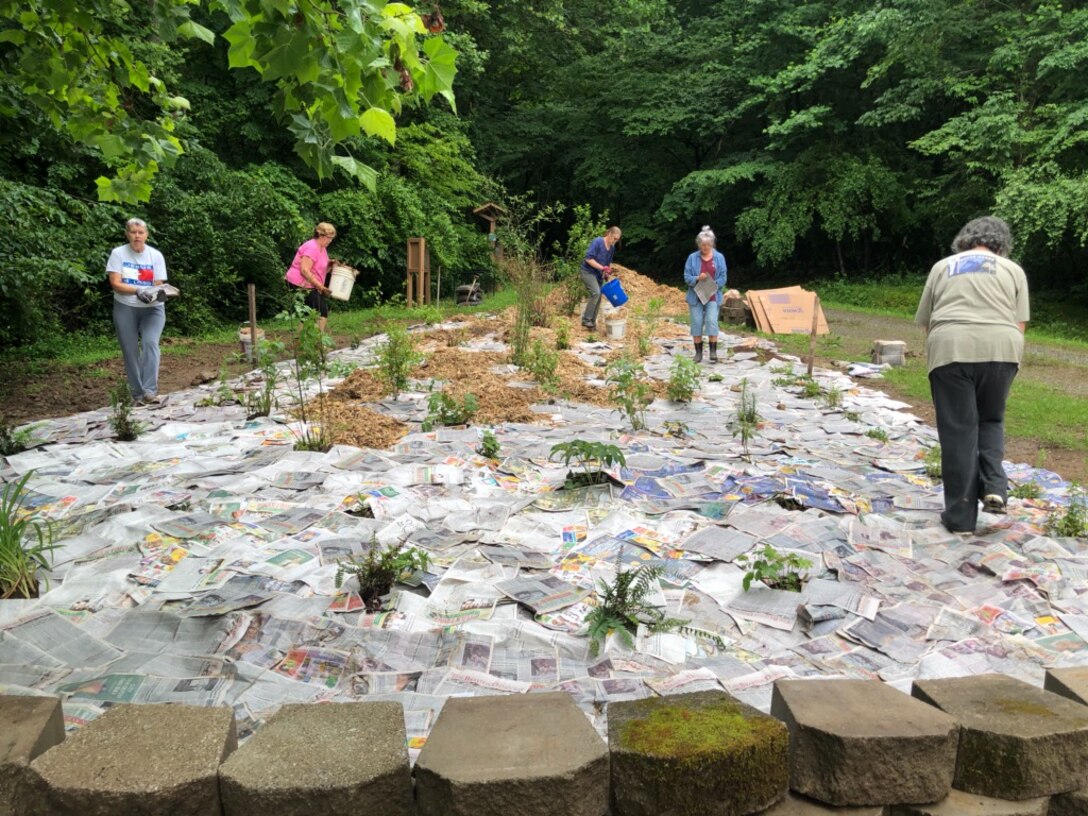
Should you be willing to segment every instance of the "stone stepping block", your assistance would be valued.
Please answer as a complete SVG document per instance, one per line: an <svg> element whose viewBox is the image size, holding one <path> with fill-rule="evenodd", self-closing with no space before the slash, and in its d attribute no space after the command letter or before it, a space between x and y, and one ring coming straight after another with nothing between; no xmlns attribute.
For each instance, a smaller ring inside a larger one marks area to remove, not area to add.
<svg viewBox="0 0 1088 816"><path fill-rule="evenodd" d="M725 693L713 691L611 703L607 710L611 759L612 815L619 816L736 816L757 813L775 804L788 790L789 734L781 723Z"/></svg>
<svg viewBox="0 0 1088 816"><path fill-rule="evenodd" d="M11 696L0 696L0 816L12 816L26 812L31 795L28 786L28 767L30 762L46 751L64 740L65 732L60 699L55 697Z"/></svg>
<svg viewBox="0 0 1088 816"><path fill-rule="evenodd" d="M1053 796L1050 800L1050 809L1047 816L1085 816L1088 812L1088 787L1078 790Z"/></svg>
<svg viewBox="0 0 1088 816"><path fill-rule="evenodd" d="M958 728L954 719L878 681L845 680L781 680L775 683L770 713L787 723L791 738L790 785L793 790L834 806L876 806L907 802L936 802L948 796L956 764Z"/></svg>
<svg viewBox="0 0 1088 816"><path fill-rule="evenodd" d="M947 798L936 804L922 805L898 805L890 808L890 816L1048 816L1050 801L1049 797L1043 797L1017 801L1002 800L964 792L953 789Z"/></svg>
<svg viewBox="0 0 1088 816"><path fill-rule="evenodd" d="M447 699L415 765L416 801L419 816L603 816L608 809L608 748L566 692Z"/></svg>
<svg viewBox="0 0 1088 816"><path fill-rule="evenodd" d="M225 816L308 816L315 813L365 813L369 816L408 816L412 805L412 786L402 705L394 702L365 702L337 704L291 704L283 706L238 750L219 768L220 792Z"/></svg>
<svg viewBox="0 0 1088 816"><path fill-rule="evenodd" d="M1053 669L1047 670L1044 682L1044 689L1083 705L1088 705L1088 667Z"/></svg>
<svg viewBox="0 0 1088 816"><path fill-rule="evenodd" d="M233 710L225 707L209 708L167 704L129 704L116 706L31 763L40 816L209 816L221 815L218 774L219 764L235 749L237 742Z"/></svg>
<svg viewBox="0 0 1088 816"><path fill-rule="evenodd" d="M885 816L885 807L881 806L849 807L835 807L789 792L781 802L761 814L761 816Z"/></svg>
<svg viewBox="0 0 1088 816"><path fill-rule="evenodd" d="M1079 789L1088 777L1088 707L1005 675L990 675L915 681L912 695L934 706L956 718L961 727L955 782L957 789L1000 799L1019 801Z"/></svg>

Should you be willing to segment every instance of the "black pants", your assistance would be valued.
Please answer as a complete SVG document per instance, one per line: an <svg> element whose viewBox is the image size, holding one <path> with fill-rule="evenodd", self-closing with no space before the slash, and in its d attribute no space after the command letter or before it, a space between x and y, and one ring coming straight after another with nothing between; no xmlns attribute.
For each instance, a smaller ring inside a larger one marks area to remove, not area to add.
<svg viewBox="0 0 1088 816"><path fill-rule="evenodd" d="M975 530L981 497L992 494L1007 500L1007 478L1002 464L1004 452L1004 418L1007 396L1019 366L1015 363L985 362L981 363L952 363L933 370L929 376L942 455L942 474L945 508L941 518L948 529L958 532Z"/></svg>
<svg viewBox="0 0 1088 816"><path fill-rule="evenodd" d="M309 288L306 298L306 304L312 308L318 313L320 317L327 318L329 311L328 303L324 295L316 289Z"/></svg>

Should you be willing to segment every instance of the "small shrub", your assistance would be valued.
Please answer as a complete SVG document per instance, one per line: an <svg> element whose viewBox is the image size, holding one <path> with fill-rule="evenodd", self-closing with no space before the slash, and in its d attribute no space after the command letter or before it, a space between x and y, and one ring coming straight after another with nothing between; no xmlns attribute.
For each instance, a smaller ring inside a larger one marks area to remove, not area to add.
<svg viewBox="0 0 1088 816"><path fill-rule="evenodd" d="M439 425L444 426L463 425L468 424L478 410L478 399L473 393L467 393L459 400L442 391L432 393L428 399L428 414L422 424L422 430L426 432Z"/></svg>
<svg viewBox="0 0 1088 816"><path fill-rule="evenodd" d="M555 324L556 337L555 342L555 348L559 351L570 349L570 322L565 319L558 319Z"/></svg>
<svg viewBox="0 0 1088 816"><path fill-rule="evenodd" d="M281 381L281 372L275 361L285 353L285 344L279 341L261 340L257 348L257 366L261 373L261 388L247 393L245 399L248 419L270 415L277 406L276 390Z"/></svg>
<svg viewBox="0 0 1088 816"><path fill-rule="evenodd" d="M942 479L941 450L941 446L937 445L927 449L923 458L925 474L931 479L936 480Z"/></svg>
<svg viewBox="0 0 1088 816"><path fill-rule="evenodd" d="M660 323L664 302L663 298L653 297L646 302L645 306L636 311L636 336L638 353L640 357L647 357L653 350L653 339Z"/></svg>
<svg viewBox="0 0 1088 816"><path fill-rule="evenodd" d="M337 589L342 587L346 577L355 577L359 585L359 593L368 611L375 611L381 607L381 597L388 593L396 581L417 571L425 570L429 563L429 556L422 550L397 543L382 548L372 536L369 551L360 559L346 559L338 562L334 582Z"/></svg>
<svg viewBox="0 0 1088 816"><path fill-rule="evenodd" d="M446 345L451 348L458 347L464 344L467 338L467 333L464 329L458 328L460 329L450 330L445 333Z"/></svg>
<svg viewBox="0 0 1088 816"><path fill-rule="evenodd" d="M635 430L645 429L645 410L654 398L651 384L646 378L646 372L641 364L625 356L614 361L608 365L606 382L612 387L612 396Z"/></svg>
<svg viewBox="0 0 1088 816"><path fill-rule="evenodd" d="M769 587L800 593L804 582L801 572L812 567L813 562L794 553L780 554L771 544L766 544L761 550L740 556L736 560L737 565L747 570L742 583L744 591L748 591L754 580L759 580Z"/></svg>
<svg viewBox="0 0 1088 816"><path fill-rule="evenodd" d="M0 494L0 599L23 598L33 598L38 596L38 570L50 568L52 552L58 545L53 542L54 528L53 521L22 512L22 504L28 491L26 486L32 472L26 472L18 481L7 483Z"/></svg>
<svg viewBox="0 0 1088 816"><path fill-rule="evenodd" d="M422 361L423 357L416 349L413 338L402 326L393 325L388 328L386 342L379 347L377 354L378 378L393 395L398 394L407 387L411 370Z"/></svg>
<svg viewBox="0 0 1088 816"><path fill-rule="evenodd" d="M1048 518L1046 528L1047 534L1056 537L1083 537L1088 536L1088 499L1082 486L1075 484L1070 487L1069 494L1070 501L1066 507L1052 512Z"/></svg>
<svg viewBox="0 0 1088 816"><path fill-rule="evenodd" d="M617 575L615 581L611 584L601 578L598 590L599 597L598 604L586 617L590 642L589 652L593 657L599 654L601 644L613 630L617 632L625 645L632 648L639 623L645 624L651 632L661 632L673 629L688 621L666 617L662 611L645 603L654 583L664 572L660 565L643 564L633 570L624 571L620 565L623 550L617 559Z"/></svg>
<svg viewBox="0 0 1088 816"><path fill-rule="evenodd" d="M828 387L822 394L824 405L829 408L836 408L841 407L843 395L841 389L834 387Z"/></svg>
<svg viewBox="0 0 1088 816"><path fill-rule="evenodd" d="M886 430L882 428L871 428L866 431L866 436L884 443L888 442L889 436Z"/></svg>
<svg viewBox="0 0 1088 816"><path fill-rule="evenodd" d="M490 430L485 430L480 443L476 450L480 455L490 459L496 459L499 455L501 447L494 432Z"/></svg>
<svg viewBox="0 0 1088 816"><path fill-rule="evenodd" d="M127 382L121 380L110 392L111 411L109 419L110 426L119 441L135 441L143 429L143 424L137 421L132 417L133 401Z"/></svg>
<svg viewBox="0 0 1088 816"><path fill-rule="evenodd" d="M814 399L821 397L823 391L818 382L811 378L803 377L795 381L802 387L801 395L807 398Z"/></svg>
<svg viewBox="0 0 1088 816"><path fill-rule="evenodd" d="M690 402L700 387L701 367L692 359L686 356L678 356L674 360L667 388L667 394L669 399L675 402Z"/></svg>
<svg viewBox="0 0 1088 816"><path fill-rule="evenodd" d="M564 465L570 468L572 461L579 471L569 470L565 486L569 488L599 484L607 481L607 476L603 473L603 469L617 465L623 467L626 463L624 455L618 447L611 444L578 439L553 445L550 451L549 460L554 459L561 454Z"/></svg>
<svg viewBox="0 0 1088 816"><path fill-rule="evenodd" d="M741 382L741 388L738 403L733 418L729 423L729 427L734 438L740 437L742 443L743 455L746 460L751 461L749 446L751 439L758 435L760 418L755 394L750 390L748 382L745 377Z"/></svg>
<svg viewBox="0 0 1088 816"><path fill-rule="evenodd" d="M1029 500L1041 498L1042 493L1042 487L1036 482L1030 481L1016 485L1009 491L1009 495L1016 498Z"/></svg>
<svg viewBox="0 0 1088 816"><path fill-rule="evenodd" d="M557 370L559 361L558 352L547 347L540 339L536 339L529 350L523 357L523 367L530 372L535 380L547 390L554 389L558 384Z"/></svg>

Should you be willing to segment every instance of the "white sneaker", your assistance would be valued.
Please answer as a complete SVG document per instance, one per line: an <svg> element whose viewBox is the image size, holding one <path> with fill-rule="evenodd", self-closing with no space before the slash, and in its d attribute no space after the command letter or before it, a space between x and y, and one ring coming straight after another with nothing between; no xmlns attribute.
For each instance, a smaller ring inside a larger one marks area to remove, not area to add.
<svg viewBox="0 0 1088 816"><path fill-rule="evenodd" d="M987 512L1002 515L1006 513L1006 504L1004 499L1000 496L996 494L988 494L982 499L983 509Z"/></svg>

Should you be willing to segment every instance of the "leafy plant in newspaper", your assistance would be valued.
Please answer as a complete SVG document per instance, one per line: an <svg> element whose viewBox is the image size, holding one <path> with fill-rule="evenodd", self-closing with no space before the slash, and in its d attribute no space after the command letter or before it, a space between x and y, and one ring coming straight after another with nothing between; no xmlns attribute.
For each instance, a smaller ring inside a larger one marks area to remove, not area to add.
<svg viewBox="0 0 1088 816"><path fill-rule="evenodd" d="M927 449L924 455L923 460L926 475L931 479L937 481L941 480L942 476L941 445L936 445Z"/></svg>
<svg viewBox="0 0 1088 816"><path fill-rule="evenodd" d="M771 588L797 592L802 590L805 579L803 572L813 566L812 561L792 553L780 553L771 544L767 544L760 550L739 556L735 562L739 567L748 569L743 579L743 590L748 591L753 581L759 581Z"/></svg>
<svg viewBox="0 0 1088 816"><path fill-rule="evenodd" d="M670 400L676 402L690 402L699 389L701 373L700 367L692 358L685 356L678 356L674 360L667 388L667 395Z"/></svg>
<svg viewBox="0 0 1088 816"><path fill-rule="evenodd" d="M261 386L258 390L247 392L245 399L248 419L270 415L277 405L275 393L280 381L280 371L276 364L277 358L285 352L285 345L280 341L260 340L257 346L256 363L261 375Z"/></svg>
<svg viewBox="0 0 1088 816"><path fill-rule="evenodd" d="M477 450L480 455L490 459L494 459L498 457L501 447L493 431L488 430L483 432L482 438Z"/></svg>
<svg viewBox="0 0 1088 816"><path fill-rule="evenodd" d="M372 537L369 550L360 558L345 559L338 562L334 582L337 589L342 587L346 578L355 577L359 585L359 593L368 611L375 611L381 607L381 597L387 594L397 580L426 569L429 563L429 556L425 551L412 547L407 547L400 542L383 547Z"/></svg>
<svg viewBox="0 0 1088 816"><path fill-rule="evenodd" d="M1009 490L1009 495L1012 497L1031 500L1040 498L1043 492L1041 487L1036 481L1029 481L1016 485Z"/></svg>
<svg viewBox="0 0 1088 816"><path fill-rule="evenodd" d="M661 610L646 603L647 596L652 592L654 582L664 573L660 565L643 564L633 570L624 571L620 566L622 555L622 550L616 561L618 569L616 579L611 585L603 579L599 580L598 603L586 616L591 656L597 656L602 642L613 630L629 648L634 645L634 635L640 623L645 624L652 633L668 631L684 624L686 620L667 617Z"/></svg>
<svg viewBox="0 0 1088 816"><path fill-rule="evenodd" d="M379 379L392 394L396 395L407 387L410 371L422 361L423 355L416 351L413 339L402 326L392 325L387 329L387 341L379 347L377 352L378 374Z"/></svg>
<svg viewBox="0 0 1088 816"><path fill-rule="evenodd" d="M748 382L745 377L740 384L740 395L734 415L728 426L734 438L739 437L741 441L743 450L743 456L746 460L751 461L749 446L751 439L758 435L760 417L758 411L755 394L750 390Z"/></svg>
<svg viewBox="0 0 1088 816"><path fill-rule="evenodd" d="M422 430L427 432L439 425L444 426L465 425L473 418L479 407L477 397L471 393L467 393L459 400L443 391L438 391L431 394L428 400L428 414L422 423Z"/></svg>
<svg viewBox="0 0 1088 816"><path fill-rule="evenodd" d="M53 542L54 528L51 520L35 516L21 506L28 492L26 486L32 472L25 473L19 480L6 484L0 496L0 599L38 597L38 570L50 568L51 553L58 545Z"/></svg>
<svg viewBox="0 0 1088 816"><path fill-rule="evenodd" d="M126 381L120 380L109 393L111 408L109 423L118 441L135 441L143 429L143 424L135 420L132 416L133 404L132 396Z"/></svg>
<svg viewBox="0 0 1088 816"><path fill-rule="evenodd" d="M653 399L653 390L642 364L629 357L625 356L611 362L606 369L607 376L606 381L611 387L612 397L629 420L633 429L637 431L646 427L645 411Z"/></svg>
<svg viewBox="0 0 1088 816"><path fill-rule="evenodd" d="M296 433L295 450L324 452L332 448L333 440L324 386L324 376L327 370L327 348L330 338L318 327L316 311L300 302L296 302L294 313L299 317L299 323L294 335L293 346L294 359L293 366L295 396L297 403L295 414L302 424L302 430ZM308 404L305 397L306 381L312 377L316 379L318 388L316 398Z"/></svg>
<svg viewBox="0 0 1088 816"><path fill-rule="evenodd" d="M1069 488L1069 504L1062 510L1056 510L1050 514L1047 521L1046 528L1048 534L1057 537L1083 537L1088 536L1088 499L1082 486L1075 484Z"/></svg>
<svg viewBox="0 0 1088 816"><path fill-rule="evenodd" d="M560 383L557 372L559 360L558 352L549 348L539 339L535 339L527 352L523 356L523 366L541 386L546 391L554 391Z"/></svg>
<svg viewBox="0 0 1088 816"><path fill-rule="evenodd" d="M40 423L18 429L8 423L0 417L0 455L9 456L25 451L35 443L34 431Z"/></svg>
<svg viewBox="0 0 1088 816"><path fill-rule="evenodd" d="M617 446L606 443L577 439L553 445L550 451L550 459L555 459L557 455L562 456L563 464L570 468L573 461L575 468L568 471L565 487L572 488L601 484L607 481L607 477L603 470L618 465L625 466L626 462L623 453Z"/></svg>

